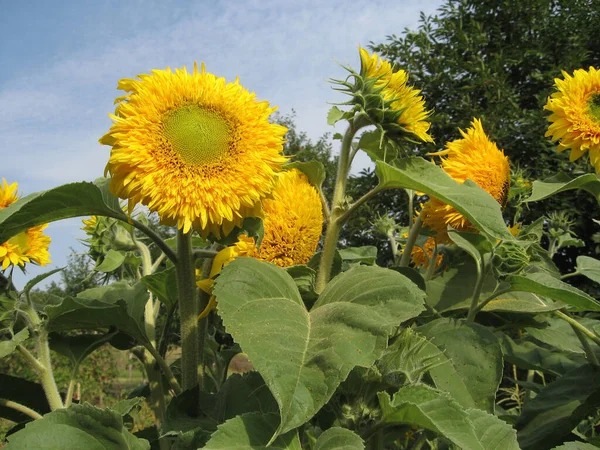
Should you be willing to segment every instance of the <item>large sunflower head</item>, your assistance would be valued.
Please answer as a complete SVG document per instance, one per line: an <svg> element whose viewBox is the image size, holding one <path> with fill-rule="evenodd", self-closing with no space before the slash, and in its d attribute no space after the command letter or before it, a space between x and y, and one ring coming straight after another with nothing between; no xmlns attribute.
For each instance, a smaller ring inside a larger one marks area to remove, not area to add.
<svg viewBox="0 0 600 450"><path fill-rule="evenodd" d="M275 110L266 102L260 102L236 80L230 83L206 71L203 64L200 72L195 63L193 72L182 69L153 70L151 74L142 74L136 79L121 79L118 87L128 93L116 99L117 105L110 131L100 139L100 143L112 146L111 155L105 170L112 176L110 187L114 194L129 201L130 211L138 202L147 205L151 211L157 211L162 223L176 226L187 233L192 227L205 237L211 233L218 237L228 233L246 217L261 215L260 204L273 188L276 174L286 160L282 152L286 127L268 122L269 116Z"/></svg>
<svg viewBox="0 0 600 450"><path fill-rule="evenodd" d="M406 71L402 70L395 71L388 61L382 59L376 54L369 54L364 48L359 48L361 63L361 77L366 80L365 86L372 86L375 93L379 94L386 104L383 109L386 112L382 112L378 108L374 108L373 113L375 121L385 121L388 117L394 121L393 125L398 126L425 142L434 142L428 132L430 124L427 120L431 112L425 109L425 103L420 91L408 85L408 75ZM369 93L364 97L369 98ZM386 123L382 123L385 129ZM369 113L369 107L366 112Z"/></svg>
<svg viewBox="0 0 600 450"><path fill-rule="evenodd" d="M441 166L446 173L459 183L464 183L468 178L485 190L503 206L506 202L510 185L510 168L508 159L488 137L485 133L480 120L474 119L471 127L465 132L460 130L463 138L447 143L445 150L431 155L446 156L442 159ZM446 230L448 225L460 231L468 230L473 231L473 227L467 219L452 207L432 197L423 207L420 213L424 225L438 232L438 242L447 242Z"/></svg>
<svg viewBox="0 0 600 450"><path fill-rule="evenodd" d="M0 244L0 259L1 269L6 270L10 265L24 267L25 263L33 263L43 266L51 262L48 249L51 239L43 233L43 229L47 227L47 223L29 229L14 236L4 243ZM18 185L16 182L9 185L3 177L0 189L0 209L6 208L18 199Z"/></svg>
<svg viewBox="0 0 600 450"><path fill-rule="evenodd" d="M556 92L552 94L544 108L552 112L548 119L551 123L545 135L553 141L559 141L558 148L559 152L570 149L570 160L575 161L587 152L589 152L590 163L594 166L596 173L600 175L600 72L591 66L588 71L581 69L575 70L573 76L563 71L563 79L555 79Z"/></svg>

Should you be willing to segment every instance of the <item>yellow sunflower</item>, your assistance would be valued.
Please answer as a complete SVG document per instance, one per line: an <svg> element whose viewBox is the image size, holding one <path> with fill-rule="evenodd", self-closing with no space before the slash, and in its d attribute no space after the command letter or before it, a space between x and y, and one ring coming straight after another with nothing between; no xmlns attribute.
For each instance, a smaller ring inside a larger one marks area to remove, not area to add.
<svg viewBox="0 0 600 450"><path fill-rule="evenodd" d="M137 203L147 205L151 211L157 211L163 224L176 225L186 233L193 227L204 237L211 233L218 237L228 233L246 217L260 215L262 201L274 187L276 174L286 160L282 153L286 127L268 122L268 117L277 108L271 108L267 102L260 102L237 81L230 83L206 71L203 64L200 72L195 63L192 74L185 69L153 70L151 74L142 74L136 79L122 79L117 87L129 93L116 99L117 105L110 131L100 139L101 144L113 146L106 170L112 177L110 186L113 193L124 199L128 199L130 212Z"/></svg>
<svg viewBox="0 0 600 450"><path fill-rule="evenodd" d="M430 154L437 156L446 156L442 159L441 166L445 172L458 182L463 184L468 178L485 190L503 206L506 202L510 184L510 168L508 159L495 143L491 142L484 131L480 120L474 119L471 127L465 132L460 130L463 138L446 144L446 150ZM459 231L475 231L469 221L452 207L433 197L425 203L420 213L424 225L436 231L438 243L449 242L446 233L448 224Z"/></svg>
<svg viewBox="0 0 600 450"><path fill-rule="evenodd" d="M361 77L375 79L375 89L381 89L380 95L387 101L391 101L390 108L395 111L402 111L397 122L401 126L425 142L434 142L428 132L430 124L427 120L431 112L425 109L425 103L420 91L408 85L408 75L406 71L400 70L394 72L392 67L388 61L382 59L376 54L370 55L367 50L359 47L361 63Z"/></svg>
<svg viewBox="0 0 600 450"><path fill-rule="evenodd" d="M25 263L33 263L43 266L51 262L48 249L51 239L43 233L43 229L47 227L46 223L29 229L14 236L4 243L0 244L0 262L2 270L6 270L11 265L24 267ZM6 208L18 199L18 185L16 182L9 185L3 177L0 189L0 209Z"/></svg>
<svg viewBox="0 0 600 450"><path fill-rule="evenodd" d="M552 112L548 119L551 123L546 133L546 137L550 137L552 141L559 141L557 150L561 152L567 149L571 149L569 157L571 161L575 161L588 152L590 163L594 166L596 173L600 175L600 72L591 66L588 71L581 69L575 70L573 76L563 71L564 80L555 79L555 85L559 91L552 94L544 108Z"/></svg>
<svg viewBox="0 0 600 450"><path fill-rule="evenodd" d="M82 229L85 233L89 235L93 235L95 231L98 224L98 220L97 216L91 216L87 219L82 219L83 226Z"/></svg>
<svg viewBox="0 0 600 450"><path fill-rule="evenodd" d="M414 265L418 267L428 268L436 246L436 240L432 237L428 237L423 247L417 246L419 245L414 245L411 253L411 259ZM443 255L440 253L436 253L435 266L436 269L441 265L443 260Z"/></svg>

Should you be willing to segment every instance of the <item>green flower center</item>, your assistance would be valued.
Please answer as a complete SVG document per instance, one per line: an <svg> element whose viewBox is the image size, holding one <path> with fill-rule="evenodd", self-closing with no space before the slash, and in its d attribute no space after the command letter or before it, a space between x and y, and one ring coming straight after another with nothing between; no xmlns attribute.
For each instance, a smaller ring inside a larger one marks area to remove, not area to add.
<svg viewBox="0 0 600 450"><path fill-rule="evenodd" d="M595 121L600 123L600 93L595 93L590 96L590 97L588 101L588 106L590 114Z"/></svg>
<svg viewBox="0 0 600 450"><path fill-rule="evenodd" d="M195 165L204 165L216 162L226 155L230 146L231 137L229 124L220 114L196 105L182 107L168 113L163 119L164 135L172 147L187 163Z"/></svg>

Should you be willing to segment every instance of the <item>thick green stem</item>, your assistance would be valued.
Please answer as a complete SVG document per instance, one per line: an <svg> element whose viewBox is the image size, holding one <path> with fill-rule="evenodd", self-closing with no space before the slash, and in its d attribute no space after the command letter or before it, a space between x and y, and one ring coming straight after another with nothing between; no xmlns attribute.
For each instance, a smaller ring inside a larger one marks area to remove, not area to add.
<svg viewBox="0 0 600 450"><path fill-rule="evenodd" d="M205 352L205 344L207 331L208 317L207 315L198 321L199 333L198 364L198 369L200 384L200 388L204 390L205 382L204 366ZM210 300L210 294L209 294L199 289L198 299L199 311L204 311ZM209 278L213 262L213 258L207 258L203 264L201 279Z"/></svg>
<svg viewBox="0 0 600 450"><path fill-rule="evenodd" d="M409 233L412 228L413 224L414 210L414 190L410 189L405 189L406 192L408 196L408 210L409 218L408 225Z"/></svg>
<svg viewBox="0 0 600 450"><path fill-rule="evenodd" d="M384 432L383 428L380 428L373 434L368 442L368 449L371 450L383 450L384 448Z"/></svg>
<svg viewBox="0 0 600 450"><path fill-rule="evenodd" d="M44 390L50 407L52 411L63 408L64 406L53 375L49 344L48 341L48 333L44 330L40 330L36 336L36 348L39 360L42 366L44 366L44 370L38 372L42 386Z"/></svg>
<svg viewBox="0 0 600 450"><path fill-rule="evenodd" d="M422 217L418 216L409 233L406 244L403 250L399 265L402 267L408 266L410 261L411 253L421 229L422 225Z"/></svg>
<svg viewBox="0 0 600 450"><path fill-rule="evenodd" d="M467 317L467 321L473 322L476 316L478 309L477 310L479 299L485 278L486 268L481 266L484 265L477 263L477 280L472 297L470 306L469 311Z"/></svg>
<svg viewBox="0 0 600 450"><path fill-rule="evenodd" d="M17 402L12 401L7 399L0 398L0 406L2 406L10 408L20 412L36 420L43 417L38 413L32 409L28 407Z"/></svg>
<svg viewBox="0 0 600 450"><path fill-rule="evenodd" d="M193 389L198 383L198 347L199 343L198 324L198 305L196 295L195 270L191 241L191 233L185 233L178 229L177 240L177 263L176 268L178 287L181 328L181 339L182 355L181 359L182 385L184 390Z"/></svg>
<svg viewBox="0 0 600 450"><path fill-rule="evenodd" d="M165 418L166 406L164 391L162 383L162 378L154 359L148 352L146 352L144 365L148 379L150 391L150 395L148 398L148 404L152 409L155 415L157 429L158 427L159 430Z"/></svg>

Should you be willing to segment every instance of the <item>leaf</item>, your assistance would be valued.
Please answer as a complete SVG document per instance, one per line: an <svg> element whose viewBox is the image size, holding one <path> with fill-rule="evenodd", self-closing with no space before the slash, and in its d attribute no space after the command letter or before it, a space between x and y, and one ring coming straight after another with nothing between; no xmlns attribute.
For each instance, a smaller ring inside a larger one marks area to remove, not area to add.
<svg viewBox="0 0 600 450"><path fill-rule="evenodd" d="M42 385L24 379L5 374L0 374L0 398L10 400L24 405L36 411L41 414L49 413L50 411ZM0 406L0 416L17 423L30 420L32 418L11 408Z"/></svg>
<svg viewBox="0 0 600 450"><path fill-rule="evenodd" d="M331 273L331 277L334 277L342 271L342 267L343 263L342 259L338 250L336 250L334 255L334 259L332 265ZM307 264L307 266L314 270L316 272L318 272L322 254L322 252L317 252L311 258Z"/></svg>
<svg viewBox="0 0 600 450"><path fill-rule="evenodd" d="M4 242L13 236L31 227L68 218L92 215L106 216L127 221L127 215L121 210L118 199L109 193L108 186L110 179L100 178L93 183L89 182L80 182L67 184L45 191L31 194L22 198L0 211L0 242Z"/></svg>
<svg viewBox="0 0 600 450"><path fill-rule="evenodd" d="M229 420L220 426L203 449L211 450L301 450L300 442L296 431L291 431L278 437L268 446L269 440L278 428L279 418L276 414L247 413Z"/></svg>
<svg viewBox="0 0 600 450"><path fill-rule="evenodd" d="M174 266L172 266L163 271L142 277L140 281L166 306L168 310L173 310L178 303L178 291L176 275L176 270Z"/></svg>
<svg viewBox="0 0 600 450"><path fill-rule="evenodd" d="M507 423L495 416L478 409L470 409L467 411L470 420L473 424L477 436L482 445L485 450L520 450L517 440L517 435L515 430Z"/></svg>
<svg viewBox="0 0 600 450"><path fill-rule="evenodd" d="M593 298L584 292L568 284L553 277L545 272L535 272L522 275L514 275L507 277L506 281L510 284L511 291L521 291L530 292L557 300L574 307L574 310L581 311L600 311L600 304Z"/></svg>
<svg viewBox="0 0 600 450"><path fill-rule="evenodd" d="M107 273L111 272L117 269L122 265L125 260L126 255L125 252L119 251L113 249L109 249L103 259L101 263L97 265L94 269L96 271Z"/></svg>
<svg viewBox="0 0 600 450"><path fill-rule="evenodd" d="M377 247L373 246L364 246L360 247L351 247L339 250L340 255L343 261L352 264L361 263L369 265L374 265L377 257Z"/></svg>
<svg viewBox="0 0 600 450"><path fill-rule="evenodd" d="M36 276L29 281L28 281L23 290L23 292L27 295L28 295L32 288L47 278L53 275L58 272L63 271L64 267L62 268L57 268Z"/></svg>
<svg viewBox="0 0 600 450"><path fill-rule="evenodd" d="M449 365L455 369L451 371L448 366L440 365L430 369L430 374L436 386L445 390L457 398L460 403L469 407L469 399L464 397L464 387L466 387L475 407L493 413L494 409L496 392L502 377L503 361L501 348L497 339L491 331L483 326L462 320L444 319L438 319L416 329L441 350L448 359Z"/></svg>
<svg viewBox="0 0 600 450"><path fill-rule="evenodd" d="M551 450L596 450L599 448L598 447L587 443L581 442L568 442L560 446L556 447L555 447Z"/></svg>
<svg viewBox="0 0 600 450"><path fill-rule="evenodd" d="M457 211L467 218L475 227L485 235L494 239L512 240L514 239L506 227L499 204L491 195L469 180L462 184L457 183L440 167L419 157L408 157L394 162L394 167L379 160L376 164L376 173L379 179L378 189L407 188L426 193L453 207Z"/></svg>
<svg viewBox="0 0 600 450"><path fill-rule="evenodd" d="M144 399L143 397L136 397L132 398L121 400L114 405L111 410L121 415L121 416L125 416L131 413L131 411L139 406L143 403Z"/></svg>
<svg viewBox="0 0 600 450"><path fill-rule="evenodd" d="M561 319L553 317L547 317L543 328L527 327L525 329L532 337L539 341L563 351L585 355L585 351L579 339L569 324L565 321ZM589 329L593 329L600 325L600 321L586 318L575 319Z"/></svg>
<svg viewBox="0 0 600 450"><path fill-rule="evenodd" d="M27 328L23 328L23 329L16 333L11 339L7 340L0 341L0 358L4 358L14 352L18 346L29 338L29 331Z"/></svg>
<svg viewBox="0 0 600 450"><path fill-rule="evenodd" d="M523 450L533 450L541 448L549 448L560 443L565 435L568 435L577 424L589 414L596 411L600 396L600 371L589 364L586 364L571 371L549 384L537 395L525 404L517 424L519 442Z"/></svg>
<svg viewBox="0 0 600 450"><path fill-rule="evenodd" d="M30 422L21 430L9 436L7 450L21 450L25 449L48 450L82 450L149 450L150 446L147 440L137 438L124 428L121 415L108 409L101 410L89 405L74 405L67 409L60 409L47 414L41 419Z"/></svg>
<svg viewBox="0 0 600 450"><path fill-rule="evenodd" d="M289 275L293 278L300 293L305 302L309 302L312 304L319 297L315 290L316 278L316 271L305 265L296 265L285 268Z"/></svg>
<svg viewBox="0 0 600 450"><path fill-rule="evenodd" d="M243 220L241 228L237 226L226 236L214 241L220 244L226 246L234 245L238 241L238 237L243 234L254 239L257 247L261 247L260 246L264 237L264 228L262 219L257 217L247 217Z"/></svg>
<svg viewBox="0 0 600 450"><path fill-rule="evenodd" d="M70 360L73 367L78 367L84 359L94 351L106 343L115 336L116 332L110 332L105 334L60 335L56 333L50 334L50 345L51 349L65 356Z"/></svg>
<svg viewBox="0 0 600 450"><path fill-rule="evenodd" d="M381 161L388 162L394 160L397 156L397 150L391 143L384 139L382 137L381 131L377 130L364 132L361 136L358 142L358 148L366 152L373 162Z"/></svg>
<svg viewBox="0 0 600 450"><path fill-rule="evenodd" d="M318 437L313 450L364 450L364 444L362 439L351 430L339 427L332 427L325 431Z"/></svg>
<svg viewBox="0 0 600 450"><path fill-rule="evenodd" d="M342 120L344 117L345 112L340 110L337 106L333 106L329 111L327 117L327 124L331 126L335 125L338 121Z"/></svg>
<svg viewBox="0 0 600 450"><path fill-rule="evenodd" d="M424 428L445 437L464 450L485 450L478 438L466 411L446 393L434 389L425 385L404 386L391 400L389 394L382 392L378 393L382 414L381 420L388 424L406 424Z"/></svg>
<svg viewBox="0 0 600 450"><path fill-rule="evenodd" d="M561 192L577 189L583 189L597 196L597 192L600 188L600 182L595 174L590 173L574 178L564 173L560 173L543 181L536 180L533 183L531 196L524 202L530 202L539 201Z"/></svg>
<svg viewBox="0 0 600 450"><path fill-rule="evenodd" d="M309 183L313 186L320 192L322 188L322 185L325 180L326 176L326 172L323 164L319 161L314 160L312 161L305 161L307 162L297 161L291 162L284 165L284 169L296 169L302 172L308 179Z"/></svg>
<svg viewBox="0 0 600 450"><path fill-rule="evenodd" d="M293 280L284 270L273 265L250 258L239 258L225 267L216 281L215 293L219 304L219 313L227 330L240 345L271 390L280 408L281 420L276 436L305 423L330 399L338 386L355 366L370 367L387 346L387 338L403 321L416 316L423 310L423 293L410 281L396 272L376 267L360 266L340 275L329 283L310 313L306 310ZM365 282L369 288L369 294L365 293Z"/></svg>
<svg viewBox="0 0 600 450"><path fill-rule="evenodd" d="M600 261L594 258L586 256L578 256L576 261L577 265L576 271L593 281L600 283Z"/></svg>

